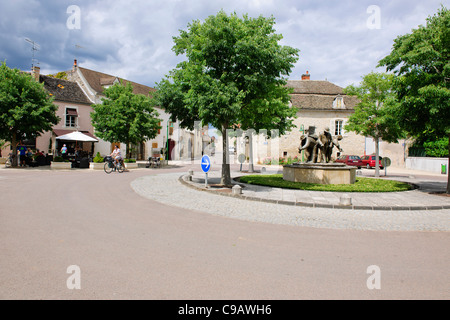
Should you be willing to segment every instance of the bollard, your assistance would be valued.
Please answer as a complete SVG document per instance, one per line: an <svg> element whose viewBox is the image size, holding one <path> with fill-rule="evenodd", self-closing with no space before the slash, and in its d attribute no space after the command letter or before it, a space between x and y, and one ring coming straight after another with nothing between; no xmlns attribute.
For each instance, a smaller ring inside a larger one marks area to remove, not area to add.
<svg viewBox="0 0 450 320"><path fill-rule="evenodd" d="M238 185L236 185L232 187L232 194L234 195L238 195L242 194L242 187Z"/></svg>
<svg viewBox="0 0 450 320"><path fill-rule="evenodd" d="M340 205L347 206L353 205L352 204L352 200L350 196L346 194L345 194L340 197Z"/></svg>
<svg viewBox="0 0 450 320"><path fill-rule="evenodd" d="M192 181L193 172L192 168L191 170L189 170L185 180L188 181Z"/></svg>

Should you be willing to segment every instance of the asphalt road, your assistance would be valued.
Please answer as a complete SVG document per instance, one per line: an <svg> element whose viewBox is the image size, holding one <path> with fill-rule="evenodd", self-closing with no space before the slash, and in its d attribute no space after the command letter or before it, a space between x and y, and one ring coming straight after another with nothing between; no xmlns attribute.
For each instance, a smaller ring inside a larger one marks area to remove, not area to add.
<svg viewBox="0 0 450 320"><path fill-rule="evenodd" d="M202 202L196 211L166 205L141 197L132 190L129 183L144 175L173 171L187 172L187 167L171 169L146 169L108 175L101 171L81 170L65 171L9 169L0 170L0 299L250 299L450 299L449 272L450 253L449 248L450 233L446 232L410 232L337 230L281 225L232 219L201 212ZM367 282L379 275L375 282L381 287L369 290ZM68 289L67 281L77 275L73 283L80 284L80 288ZM79 272L67 272L69 266L78 266ZM379 272L367 271L372 264L379 268Z"/></svg>

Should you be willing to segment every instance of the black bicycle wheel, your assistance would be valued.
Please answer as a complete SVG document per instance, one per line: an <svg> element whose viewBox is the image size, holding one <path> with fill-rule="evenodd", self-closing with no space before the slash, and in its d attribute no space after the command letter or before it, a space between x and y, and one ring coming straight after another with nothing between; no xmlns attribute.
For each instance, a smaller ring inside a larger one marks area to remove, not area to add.
<svg viewBox="0 0 450 320"><path fill-rule="evenodd" d="M114 167L110 166L109 162L105 162L104 167L104 171L108 174L110 174L112 172L113 168Z"/></svg>
<svg viewBox="0 0 450 320"><path fill-rule="evenodd" d="M124 172L124 166L120 161L117 165L117 171L120 173Z"/></svg>

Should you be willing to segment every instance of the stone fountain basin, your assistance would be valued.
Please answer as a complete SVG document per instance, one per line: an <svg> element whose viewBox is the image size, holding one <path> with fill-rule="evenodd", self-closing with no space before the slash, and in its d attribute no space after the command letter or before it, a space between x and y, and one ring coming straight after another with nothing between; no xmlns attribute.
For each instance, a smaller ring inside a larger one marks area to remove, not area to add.
<svg viewBox="0 0 450 320"><path fill-rule="evenodd" d="M356 182L356 167L348 166L342 163L295 163L293 164L283 166L283 179L287 181L307 183L328 184L352 184Z"/></svg>

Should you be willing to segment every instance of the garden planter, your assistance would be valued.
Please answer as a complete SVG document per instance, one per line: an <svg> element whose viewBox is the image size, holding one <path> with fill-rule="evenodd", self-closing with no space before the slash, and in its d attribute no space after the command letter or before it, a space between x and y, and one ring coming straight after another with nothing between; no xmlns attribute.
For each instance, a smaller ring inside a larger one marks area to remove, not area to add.
<svg viewBox="0 0 450 320"><path fill-rule="evenodd" d="M72 163L70 162L53 162L52 160L51 165L51 169L71 169L72 165Z"/></svg>
<svg viewBox="0 0 450 320"><path fill-rule="evenodd" d="M95 170L103 170L104 168L105 162L95 163L96 162L91 162L89 168Z"/></svg>
<svg viewBox="0 0 450 320"><path fill-rule="evenodd" d="M125 163L126 170L127 169L136 169L138 168L138 164L135 162L133 163Z"/></svg>

